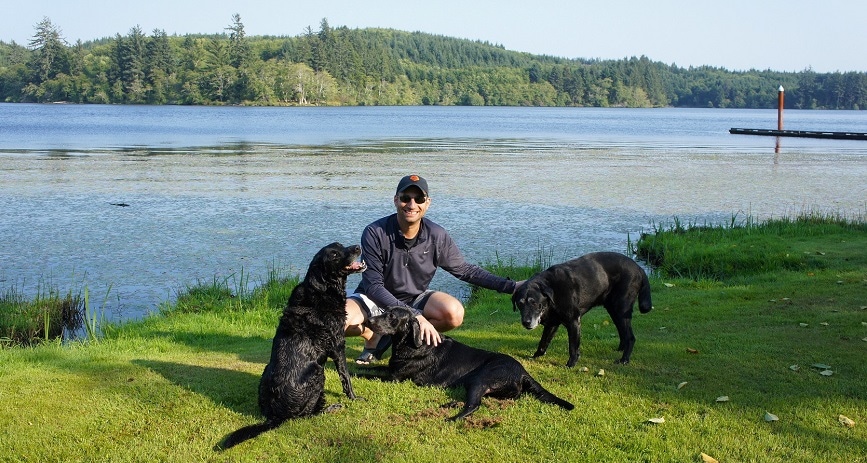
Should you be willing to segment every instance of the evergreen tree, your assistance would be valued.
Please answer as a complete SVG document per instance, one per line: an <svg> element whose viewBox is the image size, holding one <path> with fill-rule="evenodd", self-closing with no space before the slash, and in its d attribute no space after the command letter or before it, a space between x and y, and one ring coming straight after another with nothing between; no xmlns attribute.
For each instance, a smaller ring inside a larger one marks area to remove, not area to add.
<svg viewBox="0 0 867 463"><path fill-rule="evenodd" d="M245 35L244 27L240 15L236 13L232 18L232 25L226 29L230 31L229 38L229 49L228 51L230 64L237 69L243 67L250 59L250 47Z"/></svg>
<svg viewBox="0 0 867 463"><path fill-rule="evenodd" d="M174 74L175 70L170 44L167 35L164 30L155 29L147 40L145 45L144 68L145 77L147 84L147 102L153 104L163 104L169 101L171 97L171 78Z"/></svg>
<svg viewBox="0 0 867 463"><path fill-rule="evenodd" d="M124 101L130 103L144 103L147 86L145 75L145 58L146 50L145 37L140 26L133 26L125 39L118 37L117 45L119 49L117 55Z"/></svg>
<svg viewBox="0 0 867 463"><path fill-rule="evenodd" d="M149 39L147 40L145 48L145 69L147 78L151 80L156 72L168 74L174 71L174 60L169 39L165 31L160 29L154 29Z"/></svg>
<svg viewBox="0 0 867 463"><path fill-rule="evenodd" d="M315 36L309 28L307 38L311 41L312 57L311 67L317 72L329 69L331 49L333 42L333 35L327 19L323 18L320 24L320 30Z"/></svg>
<svg viewBox="0 0 867 463"><path fill-rule="evenodd" d="M61 35L61 31L54 25L48 17L44 17L42 21L36 25L36 33L28 45L34 49L34 70L35 84L39 84L48 80L65 71L66 65L66 47L65 42Z"/></svg>
<svg viewBox="0 0 867 463"><path fill-rule="evenodd" d="M208 58L206 62L207 75L205 79L205 83L208 93L213 101L223 103L229 101L231 97L231 88L235 81L236 69L230 64L229 47L226 41L214 38L207 42L205 49L208 53Z"/></svg>

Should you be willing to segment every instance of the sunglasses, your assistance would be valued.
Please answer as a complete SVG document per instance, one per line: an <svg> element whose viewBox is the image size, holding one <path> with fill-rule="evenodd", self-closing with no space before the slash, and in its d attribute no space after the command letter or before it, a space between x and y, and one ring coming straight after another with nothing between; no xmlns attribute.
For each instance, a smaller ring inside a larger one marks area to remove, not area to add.
<svg viewBox="0 0 867 463"><path fill-rule="evenodd" d="M399 197L400 202L408 204L412 200L414 200L416 204L420 205L425 203L428 198L424 195L419 195L401 194Z"/></svg>

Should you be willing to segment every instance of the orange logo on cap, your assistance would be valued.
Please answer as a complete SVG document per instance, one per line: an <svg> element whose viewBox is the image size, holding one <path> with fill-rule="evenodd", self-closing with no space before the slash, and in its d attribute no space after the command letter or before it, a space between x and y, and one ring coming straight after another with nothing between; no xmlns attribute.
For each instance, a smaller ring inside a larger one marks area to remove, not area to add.
<svg viewBox="0 0 867 463"><path fill-rule="evenodd" d="M414 182L416 182L421 178L417 175L412 175L408 178Z"/></svg>

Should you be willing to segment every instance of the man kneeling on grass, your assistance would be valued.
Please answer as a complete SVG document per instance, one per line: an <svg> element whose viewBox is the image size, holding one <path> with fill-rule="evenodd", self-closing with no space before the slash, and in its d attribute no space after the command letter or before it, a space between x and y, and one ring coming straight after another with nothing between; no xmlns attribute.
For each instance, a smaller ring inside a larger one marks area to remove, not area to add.
<svg viewBox="0 0 867 463"><path fill-rule="evenodd" d="M415 312L420 324L422 337L427 344L438 345L441 339L439 333L448 331L462 325L465 309L458 299L448 293L430 290L429 286L437 269L441 268L464 282L511 295L520 283L494 275L479 266L467 262L445 228L424 217L431 203L427 181L418 175L407 175L400 180L393 198L396 213L379 219L366 227L361 237L362 255L367 267L355 292L349 295L346 302L347 319L345 332L347 336L362 336L365 340L365 346L356 363L367 364L381 358L390 345L390 338L380 336L364 326L364 322L370 317L382 314L386 307L397 306L411 307Z"/></svg>

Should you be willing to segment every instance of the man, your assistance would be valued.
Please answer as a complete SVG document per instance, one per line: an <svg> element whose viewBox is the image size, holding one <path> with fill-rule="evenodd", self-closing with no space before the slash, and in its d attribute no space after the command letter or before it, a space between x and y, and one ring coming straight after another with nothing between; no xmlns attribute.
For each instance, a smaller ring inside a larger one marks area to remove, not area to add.
<svg viewBox="0 0 867 463"><path fill-rule="evenodd" d="M429 285L437 268L441 268L463 281L485 288L511 294L519 283L494 275L477 265L467 263L457 246L444 228L424 217L431 203L427 181L418 175L407 175L400 180L393 200L397 213L379 219L366 227L361 237L362 255L367 267L355 292L348 297L346 304L347 320L345 332L347 336L362 336L365 340L365 348L355 362L363 364L380 359L390 344L390 339L382 339L363 325L366 318L380 314L390 306L406 306L414 309L420 324L422 337L426 343L437 346L441 339L439 333L451 330L463 324L464 307L458 299L447 293L429 290Z"/></svg>

